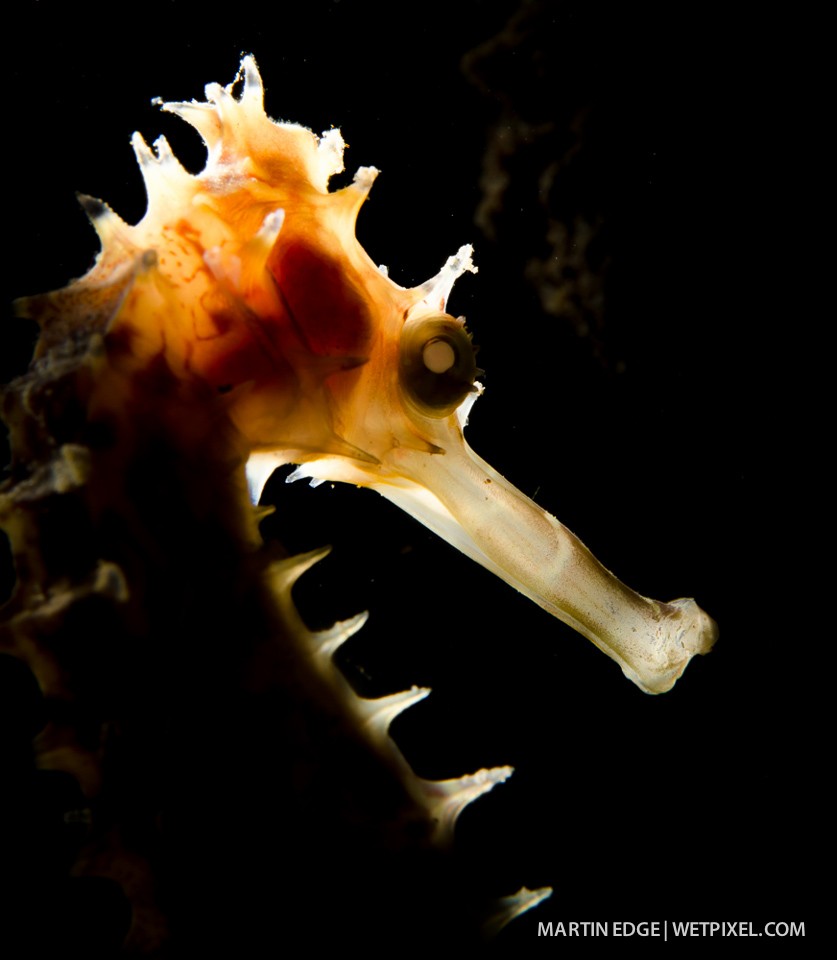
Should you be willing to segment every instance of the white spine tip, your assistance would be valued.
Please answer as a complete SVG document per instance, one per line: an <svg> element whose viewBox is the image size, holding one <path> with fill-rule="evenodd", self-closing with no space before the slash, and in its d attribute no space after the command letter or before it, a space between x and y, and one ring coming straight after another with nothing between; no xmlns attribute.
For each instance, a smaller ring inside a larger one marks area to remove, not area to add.
<svg viewBox="0 0 837 960"><path fill-rule="evenodd" d="M161 135L153 143L154 151L159 162L166 163L177 162L172 150L165 136Z"/></svg>
<svg viewBox="0 0 837 960"><path fill-rule="evenodd" d="M319 164L318 176L312 178L315 186L326 193L329 178L333 175L342 172L344 168L343 156L345 145L342 135L339 129L334 128L322 133L317 144L317 157Z"/></svg>
<svg viewBox="0 0 837 960"><path fill-rule="evenodd" d="M136 131L132 134L131 141L131 145L134 151L137 161L141 168L155 161L154 155L140 132Z"/></svg>
<svg viewBox="0 0 837 960"><path fill-rule="evenodd" d="M263 105L264 91L262 80L255 59L251 54L242 59L239 71L239 76L243 74L244 80L244 85L241 96L241 103L248 102L257 103L260 107Z"/></svg>
<svg viewBox="0 0 837 960"><path fill-rule="evenodd" d="M359 699L359 711L363 717L363 722L374 738L378 738L386 735L393 720L400 714L429 695L431 689L414 686L411 689L371 700Z"/></svg>
<svg viewBox="0 0 837 960"><path fill-rule="evenodd" d="M483 925L483 933L488 938L493 938L510 922L527 911L532 909L551 896L553 891L551 887L544 887L533 890L523 887L514 894L499 898L493 906L492 912Z"/></svg>
<svg viewBox="0 0 837 960"><path fill-rule="evenodd" d="M513 772L513 768L509 766L482 769L473 774L445 781L419 781L426 800L431 817L436 823L435 833L439 842L446 843L452 840L455 823L466 806L493 789L495 785L505 782Z"/></svg>
<svg viewBox="0 0 837 960"><path fill-rule="evenodd" d="M369 616L368 612L364 611L346 620L337 622L330 628L312 634L311 641L318 657L328 662L336 650L363 627L367 621Z"/></svg>
<svg viewBox="0 0 837 960"><path fill-rule="evenodd" d="M231 94L227 89L216 82L205 84L204 90L206 99L208 103L213 103L217 104L226 99L230 98Z"/></svg>
<svg viewBox="0 0 837 960"><path fill-rule="evenodd" d="M448 258L446 262L438 274L427 281L418 288L424 295L420 302L425 309L433 311L445 310L450 293L456 280L465 272L478 272L472 258L473 252L473 246L469 244L460 247L456 254Z"/></svg>
<svg viewBox="0 0 837 960"><path fill-rule="evenodd" d="M466 272L478 273L478 269L473 262L473 247L470 243L460 247L456 254L448 259L446 263L446 268L454 272L457 277Z"/></svg>
<svg viewBox="0 0 837 960"><path fill-rule="evenodd" d="M353 178L353 184L364 193L368 193L380 172L376 167L359 167Z"/></svg>

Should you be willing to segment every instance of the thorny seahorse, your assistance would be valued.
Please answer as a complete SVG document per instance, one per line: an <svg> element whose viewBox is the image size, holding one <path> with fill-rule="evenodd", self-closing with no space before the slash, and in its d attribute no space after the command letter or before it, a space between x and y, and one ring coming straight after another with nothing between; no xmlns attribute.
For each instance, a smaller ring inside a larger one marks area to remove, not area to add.
<svg viewBox="0 0 837 960"><path fill-rule="evenodd" d="M137 133L132 140L149 196L144 219L130 227L98 199L81 198L102 243L94 268L64 289L20 301L19 312L38 321L41 332L31 370L5 390L4 415L10 429L14 463L0 501L0 519L12 545L18 580L5 612L1 648L28 662L46 698L48 722L38 738L39 764L76 777L90 824L74 865L76 875L112 877L125 889L134 916L124 950L141 953L257 943L277 930L318 922L325 900L334 937L369 941L409 929L419 944L466 935L489 894L462 863L441 854L463 806L510 776L510 767L478 771L451 782L417 778L387 733L392 718L429 692L415 688L376 700L358 698L331 659L336 648L363 624L363 616L316 634L305 628L291 600L291 585L321 554L281 558L259 538L257 500L267 478L279 464L298 464L294 477L354 483L375 489L599 646L647 693L668 691L693 656L712 647L716 625L691 599L661 603L636 595L602 567L576 537L475 455L462 437L468 413L482 390L465 322L445 312L454 280L475 268L465 245L425 284L405 290L372 262L355 238L354 223L378 171L361 167L350 185L329 193L329 178L343 169L344 142L336 129L321 135L267 118L257 64L247 56L233 84L206 86L207 102L161 104L199 130L209 152L201 174L188 174L161 137L151 150ZM525 889L498 902L489 923L496 926L549 894ZM54 892L44 897L69 925L80 923ZM218 820L234 825L235 841L215 835Z"/></svg>

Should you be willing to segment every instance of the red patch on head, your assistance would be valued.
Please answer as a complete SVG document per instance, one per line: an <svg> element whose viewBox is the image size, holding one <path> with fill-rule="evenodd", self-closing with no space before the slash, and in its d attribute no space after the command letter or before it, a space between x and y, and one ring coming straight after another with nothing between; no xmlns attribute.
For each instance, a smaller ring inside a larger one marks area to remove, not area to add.
<svg viewBox="0 0 837 960"><path fill-rule="evenodd" d="M314 355L324 357L358 357L366 354L373 328L373 322L360 280L344 261L328 256L326 252L296 240L280 248L276 259L271 264L271 270L277 281L283 298L288 308L292 323L302 340Z"/></svg>

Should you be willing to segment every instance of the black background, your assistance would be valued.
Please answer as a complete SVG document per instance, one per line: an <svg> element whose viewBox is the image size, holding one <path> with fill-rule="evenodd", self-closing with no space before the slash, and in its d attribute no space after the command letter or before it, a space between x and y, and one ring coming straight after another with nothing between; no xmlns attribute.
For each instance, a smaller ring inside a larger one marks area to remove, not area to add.
<svg viewBox="0 0 837 960"><path fill-rule="evenodd" d="M263 73L268 114L320 130L339 125L348 143L347 169L373 164L383 171L360 218L358 234L371 255L405 286L425 280L464 242L473 242L480 273L460 279L449 308L468 317L487 391L472 413L468 440L486 460L575 531L610 569L638 591L663 600L692 595L720 624L720 640L710 656L694 660L672 693L644 696L603 655L372 493L348 488L268 485L278 515L264 529L295 552L331 543L334 552L298 586L298 604L315 626L368 608L371 622L345 649L345 667L361 692L377 696L415 683L433 687L433 696L395 722L394 735L419 773L437 779L508 762L517 769L511 781L469 809L459 823L458 842L508 884L555 887L552 901L502 934L501 947L534 940L538 919L814 919L811 868L822 842L810 672L819 670L814 621L791 628L792 587L782 558L792 520L777 507L777 478L792 452L759 347L783 308L769 293L779 263L761 257L786 198L775 181L794 101L784 60L770 52L783 24L722 21L695 11L611 14L565 3L359 4L345 0L288 12L283 4L218 13L184 3L149 3L106 16L83 4L20 3L7 66L6 299L57 287L88 269L96 240L74 198L76 190L104 198L129 222L141 217L145 200L128 141L135 128L150 141L163 131L187 167L199 169L203 152L194 131L150 105L150 98L201 99L205 81L230 82L242 53L253 52ZM550 314L526 271L552 254L546 232L549 221L594 224L594 239L580 268L588 293L572 309ZM511 145L503 203L488 220L475 218L485 195L480 180L500 130ZM24 368L33 337L20 320L4 332L4 375ZM551 193L537 193L547 167L556 174Z"/></svg>

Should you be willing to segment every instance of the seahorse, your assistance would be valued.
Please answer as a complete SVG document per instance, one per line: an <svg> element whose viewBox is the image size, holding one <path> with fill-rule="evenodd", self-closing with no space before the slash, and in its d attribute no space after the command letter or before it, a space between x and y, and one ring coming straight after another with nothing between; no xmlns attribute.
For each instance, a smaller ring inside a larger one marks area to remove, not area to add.
<svg viewBox="0 0 837 960"><path fill-rule="evenodd" d="M134 918L125 949L148 954L210 943L259 944L275 922L302 928L322 912L320 885L329 884L329 914L341 937L385 939L421 918L420 942L466 941L489 894L472 868L445 850L462 807L509 777L510 767L486 768L443 783L418 778L387 733L393 717L428 695L417 687L373 701L358 696L335 665L333 654L364 623L362 616L316 633L305 627L291 599L292 584L321 556L285 557L260 539L258 502L265 482L278 465L297 464L291 479L341 481L376 490L601 648L646 693L668 691L694 654L710 650L717 627L692 599L660 604L632 592L603 567L573 534L478 457L463 439L469 412L482 391L469 331L446 307L455 281L475 268L471 246L462 246L427 283L403 289L369 258L354 235L355 220L378 171L360 167L350 185L330 193L329 180L343 169L344 139L334 128L319 137L302 127L269 119L256 61L246 56L233 84L206 86L206 103L161 103L196 128L208 146L207 164L197 176L184 170L162 137L150 148L137 133L132 140L149 196L146 215L131 227L98 199L80 198L102 242L94 268L62 290L21 300L18 311L41 325L32 368L4 393L14 461L0 501L0 521L12 544L18 584L5 612L1 647L30 664L47 701L49 722L38 739L39 763L77 778L92 825L74 868L79 875L110 876L126 890ZM523 889L487 912L489 928L540 902L550 891ZM259 843L284 861L267 881L241 875L255 862L248 845ZM244 836L223 850L207 840L213 819L233 815ZM208 810L202 782L214 765L225 770ZM257 788L244 799L234 794L237 781ZM363 905L375 899L375 937Z"/></svg>

